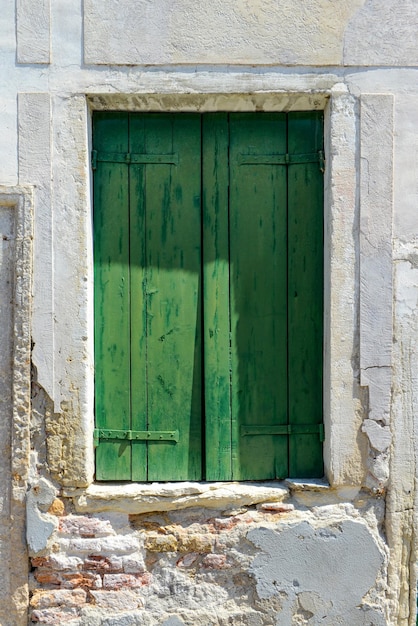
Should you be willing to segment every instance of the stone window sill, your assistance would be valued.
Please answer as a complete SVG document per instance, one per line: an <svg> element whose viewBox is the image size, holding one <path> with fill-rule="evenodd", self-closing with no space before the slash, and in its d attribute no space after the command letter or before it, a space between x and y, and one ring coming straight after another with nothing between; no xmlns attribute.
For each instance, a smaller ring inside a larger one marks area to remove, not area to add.
<svg viewBox="0 0 418 626"><path fill-rule="evenodd" d="M232 509L266 503L279 503L287 499L293 492L304 491L316 492L330 489L328 483L322 480L286 480L284 481L249 482L224 482L214 483L196 482L136 484L106 483L107 484L95 483L84 489L64 488L61 495L72 498L77 513L98 513L107 511L120 512L128 514L139 514L158 511L168 511L196 507L218 509Z"/></svg>

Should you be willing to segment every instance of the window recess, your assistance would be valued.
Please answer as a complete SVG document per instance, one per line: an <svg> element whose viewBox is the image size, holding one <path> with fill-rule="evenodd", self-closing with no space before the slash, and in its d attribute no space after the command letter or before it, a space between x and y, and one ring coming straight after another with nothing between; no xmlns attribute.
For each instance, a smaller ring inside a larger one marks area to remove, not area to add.
<svg viewBox="0 0 418 626"><path fill-rule="evenodd" d="M197 480L259 480L289 477L322 477L323 215L323 113L318 111L287 113L153 113L95 112L93 120L95 312L96 479L101 480L164 481Z"/></svg>

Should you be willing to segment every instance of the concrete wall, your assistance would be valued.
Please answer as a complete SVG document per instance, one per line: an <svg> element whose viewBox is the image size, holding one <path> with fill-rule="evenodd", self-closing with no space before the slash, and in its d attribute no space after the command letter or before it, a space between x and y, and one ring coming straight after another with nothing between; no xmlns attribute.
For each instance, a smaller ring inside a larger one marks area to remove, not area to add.
<svg viewBox="0 0 418 626"><path fill-rule="evenodd" d="M24 206L28 216L31 196L34 210L33 299L28 296L1 317L2 450L5 491L0 551L13 565L1 580L10 602L1 618L4 626L26 623L27 591L24 544L18 542L14 558L8 556L12 525L8 523L9 509L21 520L23 494L27 491L27 538L32 567L30 620L41 624L100 625L256 625L321 624L413 626L415 619L415 514L417 366L418 228L418 18L414 0L361 0L315 1L219 0L208 3L135 0L58 0L18 0L3 7L0 18L2 37L0 144L2 190L15 200L3 206ZM90 129L91 111L96 109L195 111L324 109L326 122L325 223L325 481L259 484L98 485L94 483L93 428L93 375ZM14 223L9 207L0 216L6 237L1 245L0 282L8 299L10 278L23 258L8 241ZM16 336L28 350L29 330L32 343L32 411L15 401L30 388L29 360ZM32 276L27 264L23 276Z"/></svg>

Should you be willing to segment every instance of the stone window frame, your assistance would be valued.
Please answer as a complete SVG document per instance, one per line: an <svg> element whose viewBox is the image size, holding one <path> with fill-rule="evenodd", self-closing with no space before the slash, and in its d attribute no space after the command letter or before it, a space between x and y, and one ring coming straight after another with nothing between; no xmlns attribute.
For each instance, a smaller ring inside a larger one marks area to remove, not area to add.
<svg viewBox="0 0 418 626"><path fill-rule="evenodd" d="M9 450L5 460L8 464L6 472L9 477L3 491L4 500L2 509L9 512L10 524L8 538L9 547L8 560L15 565L2 582L9 585L5 589L7 600L2 608L0 619L6 615L16 623L21 623L25 620L28 597L27 583L28 577L27 547L24 539L25 535L26 517L25 501L29 474L30 440L31 368L31 338L32 278L33 202L33 189L23 186L0 186L0 212L9 214L11 226L11 237L3 233L3 237L12 247L10 259L13 282L11 286L11 301L2 303L9 308L11 337L7 335L9 328L4 328L10 353L2 356L10 359L11 369L9 379L6 371L6 384L10 382L10 393L6 393L6 411L3 416L2 435Z"/></svg>
<svg viewBox="0 0 418 626"><path fill-rule="evenodd" d="M63 485L63 495L72 496L79 511L120 510L133 513L145 510L167 510L184 506L207 506L228 493L236 505L264 501L269 496L278 499L285 485L277 481L259 484L243 483L94 484L93 417L93 335L91 199L91 116L93 110L160 111L183 111L252 110L281 111L323 109L325 116L324 134L326 165L324 180L325 255L324 326L324 460L326 481L299 481L299 488L323 489L326 485L337 488L349 485L356 489L366 486L378 491L385 488L388 480L389 414L391 370L391 343L392 289L391 263L392 153L393 97L385 94L353 96L343 83L335 82L331 87L288 92L282 89L277 91L241 92L231 84L231 92L191 93L182 85L165 93L105 94L74 94L58 112L64 122L70 113L76 127L72 129L73 146L65 146L65 133L54 136L56 153L68 156L66 178L82 168L85 176L79 196L85 203L82 212L87 262L81 262L79 270L85 278L85 299L86 359L78 368L79 414L65 414L72 403L62 399L71 386L71 377L63 383L55 403L54 422L58 425L55 436L65 436L70 422L73 435L63 462L49 455L50 474ZM384 299L380 323L374 329L371 313L374 301L367 294ZM374 147L382 141L382 123L384 139L390 155L381 149L382 158ZM58 374L64 357L55 350L54 357ZM375 226L380 240L373 243L369 236ZM78 145L77 157L73 147Z"/></svg>

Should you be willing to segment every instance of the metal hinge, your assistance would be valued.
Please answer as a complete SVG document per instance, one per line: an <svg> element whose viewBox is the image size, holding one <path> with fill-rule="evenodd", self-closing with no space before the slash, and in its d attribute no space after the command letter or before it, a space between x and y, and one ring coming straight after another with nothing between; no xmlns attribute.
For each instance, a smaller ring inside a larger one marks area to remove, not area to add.
<svg viewBox="0 0 418 626"><path fill-rule="evenodd" d="M324 429L323 424L312 425L312 424L305 425L297 424L289 424L285 425L247 425L241 426L240 431L241 437L246 436L269 435L294 435L317 434L319 435L320 441L324 441Z"/></svg>
<svg viewBox="0 0 418 626"><path fill-rule="evenodd" d="M325 162L326 164L324 152L323 150L320 150L318 154L319 154L319 164L320 170L323 174L325 171Z"/></svg>
<svg viewBox="0 0 418 626"><path fill-rule="evenodd" d="M96 170L97 166L97 152L96 150L92 150L91 155L91 164L92 170Z"/></svg>
<svg viewBox="0 0 418 626"><path fill-rule="evenodd" d="M101 440L133 441L148 441L171 442L177 443L179 440L179 430L167 431L152 431L148 430L144 431L124 430L105 429L99 428L94 430L94 444L96 448Z"/></svg>

